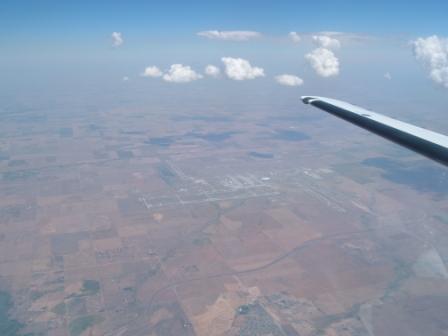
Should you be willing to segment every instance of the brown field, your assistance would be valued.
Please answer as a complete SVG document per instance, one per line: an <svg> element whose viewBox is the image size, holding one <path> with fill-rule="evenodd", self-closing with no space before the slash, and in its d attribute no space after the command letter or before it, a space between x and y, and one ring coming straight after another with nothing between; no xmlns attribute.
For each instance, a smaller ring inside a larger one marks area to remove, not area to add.
<svg viewBox="0 0 448 336"><path fill-rule="evenodd" d="M5 118L0 124L0 205L0 291L10 294L14 305L10 317L24 324L23 333L70 336L70 325L88 320L80 335L160 336L179 335L216 336L220 335L345 336L448 335L444 314L448 308L448 292L446 264L448 259L447 194L418 189L411 181L393 181L394 171L364 164L365 159L383 157L407 167L405 172L411 172L417 159L387 157L390 149L367 137L362 145L353 141L347 129L331 119L297 119L297 114L276 118L263 107L256 113L229 114L226 118L185 110L170 115L166 110L114 107L85 115L48 113L48 123L33 125L23 134L18 120ZM287 130L306 134L310 138L298 141L289 139Z"/></svg>

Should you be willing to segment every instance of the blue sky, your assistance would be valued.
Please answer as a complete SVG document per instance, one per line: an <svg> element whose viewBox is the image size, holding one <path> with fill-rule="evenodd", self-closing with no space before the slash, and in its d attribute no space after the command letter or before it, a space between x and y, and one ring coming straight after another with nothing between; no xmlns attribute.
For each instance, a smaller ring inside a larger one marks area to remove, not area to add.
<svg viewBox="0 0 448 336"><path fill-rule="evenodd" d="M443 0L413 1L339 1L335 0L323 1L262 1L243 0L237 1L96 1L81 0L75 1L35 0L2 0L0 4L0 25L2 33L2 39L11 42L15 39L38 39L56 40L79 36L85 41L99 39L101 34L113 30L120 30L127 34L142 36L152 33L158 37L170 36L188 39L193 31L208 29L237 29L260 30L270 34L280 34L285 31L293 30L306 31L352 31L375 34L447 34L446 14L448 10L448 2Z"/></svg>
<svg viewBox="0 0 448 336"><path fill-rule="evenodd" d="M166 73L172 64L183 63L201 74L206 64L213 64L225 71L221 58L227 56L248 60L251 65L263 68L266 75L245 83L212 81L204 75L203 79L188 85L206 86L209 91L224 85L230 90L234 86L245 86L249 90L259 90L264 84L266 90L279 90L275 85L275 75L290 74L304 79L304 85L290 92L291 97L317 90L342 97L358 94L364 98L375 96L403 97L414 96L417 92L446 106L447 90L429 78L432 69L427 67L432 58L416 59L409 41L434 35L443 38L448 37L448 1L291 1L136 1L107 1L1 0L0 5L0 73L0 87L10 90L19 90L43 88L52 83L58 87L68 87L73 93L81 86L116 85L116 90L123 90L122 77L129 77L132 82L128 87L143 89L166 85L162 79L144 78L140 76L147 66L156 66ZM332 50L339 63L338 75L323 78L315 73L306 56L318 47L313 44L312 37L326 31L346 33L336 37L343 46ZM213 40L198 36L198 32L209 30L229 31L244 30L260 32L261 38L243 42ZM111 32L121 32L124 44L118 48L112 47ZM298 32L303 40L297 44L291 43L287 36L290 31ZM347 38L350 34L363 37L363 41ZM393 80L384 79L388 72ZM175 84L169 83L174 93ZM181 90L189 90L186 85Z"/></svg>

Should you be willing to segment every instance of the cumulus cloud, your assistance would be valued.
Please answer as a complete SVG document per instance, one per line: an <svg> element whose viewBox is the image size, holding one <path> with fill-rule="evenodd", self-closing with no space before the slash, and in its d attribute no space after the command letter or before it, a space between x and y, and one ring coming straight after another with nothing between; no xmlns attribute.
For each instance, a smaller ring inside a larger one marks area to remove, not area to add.
<svg viewBox="0 0 448 336"><path fill-rule="evenodd" d="M339 61L338 59L331 50L324 48L318 48L310 52L305 57L309 62L312 67L316 72L319 76L326 77L335 76L339 74Z"/></svg>
<svg viewBox="0 0 448 336"><path fill-rule="evenodd" d="M276 80L279 84L287 86L299 86L303 84L304 82L302 79L296 76L287 74L283 74L275 77Z"/></svg>
<svg viewBox="0 0 448 336"><path fill-rule="evenodd" d="M388 80L391 80L392 78L391 74L388 72L387 71L384 75L384 78Z"/></svg>
<svg viewBox="0 0 448 336"><path fill-rule="evenodd" d="M141 76L146 77L152 77L154 78L161 77L163 74L159 68L155 66L148 66L150 67L146 67L144 71L141 75Z"/></svg>
<svg viewBox="0 0 448 336"><path fill-rule="evenodd" d="M257 67L252 66L247 60L240 58L224 57L221 59L225 66L225 72L227 76L231 79L236 80L241 80L254 79L258 77L265 77L264 69Z"/></svg>
<svg viewBox="0 0 448 336"><path fill-rule="evenodd" d="M220 74L220 69L217 67L213 65L207 65L205 68L205 74L209 76L217 78Z"/></svg>
<svg viewBox="0 0 448 336"><path fill-rule="evenodd" d="M319 47L329 49L336 49L340 48L340 41L327 35L314 35L313 37L312 35L313 42Z"/></svg>
<svg viewBox="0 0 448 336"><path fill-rule="evenodd" d="M198 36L205 37L211 39L219 40L238 41L245 41L256 38L260 37L262 35L258 32L252 31L226 31L210 30L208 31L202 31L197 33Z"/></svg>
<svg viewBox="0 0 448 336"><path fill-rule="evenodd" d="M185 83L200 79L202 78L202 75L201 75L197 73L189 66L185 66L181 64L173 64L165 75L163 75L163 79L168 82L179 83Z"/></svg>
<svg viewBox="0 0 448 336"><path fill-rule="evenodd" d="M415 57L420 62L428 69L430 78L436 83L448 89L448 39L439 37L435 35L425 38L419 38L412 42Z"/></svg>
<svg viewBox="0 0 448 336"><path fill-rule="evenodd" d="M124 81L129 81L129 77L127 76L125 76L121 79Z"/></svg>
<svg viewBox="0 0 448 336"><path fill-rule="evenodd" d="M301 40L301 39L300 35L296 32L290 32L288 35L291 41L295 43L299 43Z"/></svg>
<svg viewBox="0 0 448 336"><path fill-rule="evenodd" d="M122 36L122 33L118 32L114 32L111 34L112 40L112 44L114 47L118 47L122 45L124 42L124 40Z"/></svg>

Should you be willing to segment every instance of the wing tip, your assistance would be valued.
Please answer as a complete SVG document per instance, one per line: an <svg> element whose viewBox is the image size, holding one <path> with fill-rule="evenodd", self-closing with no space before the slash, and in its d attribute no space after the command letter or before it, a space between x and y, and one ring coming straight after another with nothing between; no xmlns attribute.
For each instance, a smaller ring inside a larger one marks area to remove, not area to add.
<svg viewBox="0 0 448 336"><path fill-rule="evenodd" d="M301 99L304 104L309 104L316 100L318 100L318 98L314 96L302 96Z"/></svg>

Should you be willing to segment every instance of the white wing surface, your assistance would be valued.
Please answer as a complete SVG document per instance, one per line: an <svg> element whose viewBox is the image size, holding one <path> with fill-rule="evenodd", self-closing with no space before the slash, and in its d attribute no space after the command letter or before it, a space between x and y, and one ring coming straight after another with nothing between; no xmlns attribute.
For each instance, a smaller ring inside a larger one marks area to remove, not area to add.
<svg viewBox="0 0 448 336"><path fill-rule="evenodd" d="M383 137L445 165L448 166L448 137L444 135L407 123L367 110L349 103L329 98L314 96L303 96L302 101L306 104L310 104L351 123Z"/></svg>

